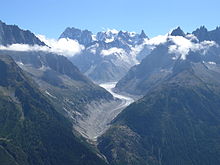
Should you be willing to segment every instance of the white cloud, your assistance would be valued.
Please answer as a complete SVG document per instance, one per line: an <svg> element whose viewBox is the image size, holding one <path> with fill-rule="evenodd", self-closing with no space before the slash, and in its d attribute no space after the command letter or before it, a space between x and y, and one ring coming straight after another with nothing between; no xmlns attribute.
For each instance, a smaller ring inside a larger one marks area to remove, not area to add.
<svg viewBox="0 0 220 165"><path fill-rule="evenodd" d="M112 34L116 35L120 32L119 31L115 29L111 29L107 28L106 33L108 34Z"/></svg>
<svg viewBox="0 0 220 165"><path fill-rule="evenodd" d="M84 46L79 44L78 41L67 38L62 38L58 40L53 39L49 39L42 35L37 35L37 37L47 45L50 47L51 47L51 51L53 52L67 56L75 56L73 55L80 53L83 49L84 51Z"/></svg>
<svg viewBox="0 0 220 165"><path fill-rule="evenodd" d="M184 37L186 38L190 40L190 41L199 42L198 38L194 35L192 34L188 34Z"/></svg>
<svg viewBox="0 0 220 165"><path fill-rule="evenodd" d="M150 50L153 50L158 45L166 43L167 41L171 41L169 42L174 43L169 46L169 53L172 53L176 55L173 59L177 59L177 58L181 57L181 59L186 59L186 57L188 54L190 50L196 52L194 51L199 51L204 54L206 53L209 48L215 46L219 46L213 41L204 41L199 43L197 38L194 35L190 34L186 35L186 37L178 36L173 36L169 35L170 32L164 35L160 35L150 39L145 39L145 42L141 45L135 48L137 53L144 49L144 45L146 48L146 46L150 48Z"/></svg>
<svg viewBox="0 0 220 165"><path fill-rule="evenodd" d="M47 45L50 47L44 46L35 45L19 44L14 44L6 46L4 46L0 45L0 50L17 51L44 51L48 52L55 53L66 56L73 56L76 54L80 53L84 48L85 47L81 45L76 41L69 39L67 39L63 38L58 40L52 39L48 39L44 36L42 35L38 35L38 38L42 41Z"/></svg>
<svg viewBox="0 0 220 165"><path fill-rule="evenodd" d="M145 55L145 57L150 54L155 47L154 45L142 44L138 45L134 46L136 47L131 47L132 52L131 50L130 54L135 57L137 57L141 52L144 53L141 51L144 51Z"/></svg>
<svg viewBox="0 0 220 165"><path fill-rule="evenodd" d="M168 41L167 40L168 35L160 35L155 37L154 37L150 39L145 39L145 44L148 45L156 45L154 46L161 44L162 44Z"/></svg>
<svg viewBox="0 0 220 165"><path fill-rule="evenodd" d="M150 39L144 39L144 42L142 44L134 46L135 47L131 47L132 50L130 54L131 54L136 57L141 51L145 49L146 53L147 53L146 55L150 54L151 51L155 48L156 48L156 46L167 42L168 38L168 34L164 35L160 35Z"/></svg>
<svg viewBox="0 0 220 165"><path fill-rule="evenodd" d="M177 55L177 56L181 56L181 59L185 60L190 50L195 52L196 51L201 51L204 55L210 47L217 46L217 44L213 41L204 41L200 43L195 43L190 41L192 40L188 39L187 39L181 36L169 36L169 40L171 40L174 44L170 46L169 47L169 53L173 53Z"/></svg>
<svg viewBox="0 0 220 165"><path fill-rule="evenodd" d="M0 45L0 50L4 50L15 51L49 51L50 49L50 48L46 46L42 46L36 45L32 46L25 44L11 44L13 45L4 46Z"/></svg>
<svg viewBox="0 0 220 165"><path fill-rule="evenodd" d="M191 47L192 49L193 47L193 43L189 40L181 36L169 36L169 39L173 41L174 43L174 45L171 45L169 48L169 52L172 53L179 55L181 55L182 60L183 59L186 59L186 55L187 55Z"/></svg>

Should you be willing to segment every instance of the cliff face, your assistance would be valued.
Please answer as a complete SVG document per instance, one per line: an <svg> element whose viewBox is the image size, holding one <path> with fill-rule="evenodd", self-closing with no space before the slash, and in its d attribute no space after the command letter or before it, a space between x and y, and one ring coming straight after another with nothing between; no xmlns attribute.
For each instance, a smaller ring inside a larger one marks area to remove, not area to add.
<svg viewBox="0 0 220 165"><path fill-rule="evenodd" d="M5 46L13 44L21 44L38 45L45 46L45 43L41 42L34 34L27 30L23 30L18 27L19 26L13 25L7 25L4 23L0 21L0 45L4 45Z"/></svg>

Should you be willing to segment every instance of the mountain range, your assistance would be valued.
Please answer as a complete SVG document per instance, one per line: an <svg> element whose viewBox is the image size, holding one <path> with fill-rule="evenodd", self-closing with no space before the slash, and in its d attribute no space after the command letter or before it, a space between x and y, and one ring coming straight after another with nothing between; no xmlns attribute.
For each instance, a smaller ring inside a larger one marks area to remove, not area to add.
<svg viewBox="0 0 220 165"><path fill-rule="evenodd" d="M140 64L135 66L131 68L127 74L117 83L116 88L117 91L121 91L133 94L144 95L149 90L159 83L165 80L172 73L176 63L180 59L189 59L195 62L202 62L208 65L212 65L212 67L218 66L220 58L219 53L220 55L220 50L217 40L210 40L200 41L194 34L195 32L199 33L198 29L191 34L185 34L179 27L173 30L170 34L166 35L159 39L161 42L142 60ZM216 36L218 33L218 28L214 31L216 31Z"/></svg>
<svg viewBox="0 0 220 165"><path fill-rule="evenodd" d="M139 35L133 32L110 30L99 32L95 35L91 32L87 30L81 30L74 28L68 28L61 34L60 38L67 38L71 39L76 40L86 48L79 54L69 58L80 70L82 72L94 81L96 82L117 81L128 71L130 67L138 63L138 61L135 56L137 46L143 44L144 40L148 38L143 30Z"/></svg>
<svg viewBox="0 0 220 165"><path fill-rule="evenodd" d="M83 48L79 54L65 57L56 53L49 51L50 47L29 31L25 31L14 25L10 25L0 22L1 27L0 40L0 158L0 164L9 165L70 165L74 164L81 165L91 164L130 165L218 165L220 161L220 51L219 43L220 28L210 31L203 26L190 33L185 33L179 26L166 34L149 39L143 30L140 34L132 32L109 30L94 34L88 30L82 30L75 28L68 28L60 35L60 39L67 39L79 43ZM10 49L12 44L19 46L32 46L36 49ZM114 89L105 86L114 81L118 81ZM95 83L105 83L99 86ZM130 101L126 104L126 99Z"/></svg>
<svg viewBox="0 0 220 165"><path fill-rule="evenodd" d="M202 40L191 34L186 34L178 27L169 34L163 37L160 43L154 48L152 52L143 59L140 64L133 67L130 70L116 85L116 91L125 92L138 95L143 95L143 98L132 104L125 109L116 118L112 123L111 128L99 138L99 149L105 155L111 164L141 164L158 165L162 164L166 165L175 164L181 165L188 164L199 164L197 165L217 164L220 162L219 157L220 152L219 147L219 129L220 124L219 117L220 111L219 107L220 91L220 71L219 58L220 52L218 40ZM202 36L202 32L197 29L196 32ZM218 34L219 27L214 32ZM199 29L203 31L204 27Z"/></svg>
<svg viewBox="0 0 220 165"><path fill-rule="evenodd" d="M143 30L138 34L134 32L118 31L114 29L101 32L94 34L90 31L86 30L82 30L75 28L68 28L61 34L60 38L69 38L77 41L84 46L85 49L80 53L69 58L80 70L83 73L96 82L117 81L121 79L128 72L130 68L140 63L147 55L151 53L160 41L157 37L149 39ZM168 34L171 36L176 37L180 36L185 37L191 40L196 39L192 42L215 41L218 45L220 42L219 36L220 31L218 26L215 30L209 31L203 26L202 26L191 33L185 34L182 29L178 27Z"/></svg>
<svg viewBox="0 0 220 165"><path fill-rule="evenodd" d="M117 102L109 92L95 84L81 73L66 57L45 51L37 51L39 50L27 51L23 50L19 51L0 49L1 71L1 88L1 94L0 98L1 102L1 128L0 137L1 141L0 164L11 165L17 164L21 165L25 164L29 165L34 164L85 164L107 164L94 145L90 145L82 136L82 130L76 131L75 127L78 126L78 121L83 120L86 116L90 115L87 107L95 102L101 104ZM14 41L14 36L10 38L9 42L17 45L21 44L31 45L33 40L38 39L32 32L31 35L22 43ZM22 34L23 30L18 27L18 33ZM12 25L4 25L10 29ZM40 45L36 43L33 45L44 46L48 45Z"/></svg>
<svg viewBox="0 0 220 165"><path fill-rule="evenodd" d="M219 157L220 155L220 132L219 134L220 122L219 118L220 112L219 106L220 92L220 72L211 66L208 66L200 62L193 62L189 60L184 61L178 60L175 64L173 71L166 79L149 90L143 98L129 106L113 121L113 124L107 132L99 138L99 149L107 158L111 164L126 164L130 165L135 164L143 165L147 164L152 165L158 165L162 164L167 165L173 164L178 165L192 164L201 165L213 164L217 165L220 161Z"/></svg>

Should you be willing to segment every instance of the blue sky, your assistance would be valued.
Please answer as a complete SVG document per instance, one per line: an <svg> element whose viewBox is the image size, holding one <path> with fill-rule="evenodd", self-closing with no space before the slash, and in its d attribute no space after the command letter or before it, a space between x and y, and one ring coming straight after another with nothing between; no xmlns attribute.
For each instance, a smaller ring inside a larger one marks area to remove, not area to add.
<svg viewBox="0 0 220 165"><path fill-rule="evenodd" d="M220 0L150 0L1 0L0 19L8 24L15 24L24 29L28 29L37 34L42 34L52 38L57 38L63 32L66 27L75 27L90 30L94 32L101 31L105 28L124 30L139 32L144 29L147 35L151 37L161 34L164 34L174 27L181 26L184 31L189 32L202 25L205 25L209 30L213 29L220 24L220 8L219 10Z"/></svg>

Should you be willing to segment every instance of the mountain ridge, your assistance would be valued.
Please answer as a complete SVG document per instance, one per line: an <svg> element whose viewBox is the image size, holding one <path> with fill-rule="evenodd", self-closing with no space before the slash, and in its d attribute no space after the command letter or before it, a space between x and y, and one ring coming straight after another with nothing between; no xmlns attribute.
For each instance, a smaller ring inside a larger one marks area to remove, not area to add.
<svg viewBox="0 0 220 165"><path fill-rule="evenodd" d="M0 20L0 45L4 45L5 46L13 44L24 44L35 45L46 46L46 44L38 39L35 35L28 30L24 30L20 29L17 25L7 25Z"/></svg>
<svg viewBox="0 0 220 165"><path fill-rule="evenodd" d="M188 61L182 61L181 64L177 64L181 69L155 87L148 91L144 97L138 101L132 104L128 107L114 120L113 125L103 136L99 138L99 148L107 157L108 161L114 164L141 164L158 165L163 164L168 165L177 163L182 165L187 164L208 164L212 161L212 164L218 164L220 160L218 156L220 152L218 137L220 136L218 132L220 123L218 116L220 115L219 107L220 91L220 79L216 77L219 73L211 71L203 63L192 63ZM205 159L202 155L208 155ZM128 138L118 138L123 136ZM212 151L208 150L212 147Z"/></svg>
<svg viewBox="0 0 220 165"><path fill-rule="evenodd" d="M1 153L0 162L8 164L28 165L65 164L87 164L88 162L96 164L98 163L105 164L104 160L100 159L95 152L90 150L86 144L73 134L71 123L58 113L47 98L34 86L36 86L16 64L13 59L6 55L0 55L1 80L0 81L0 111L1 115L0 119L1 123L0 140L0 151Z"/></svg>

